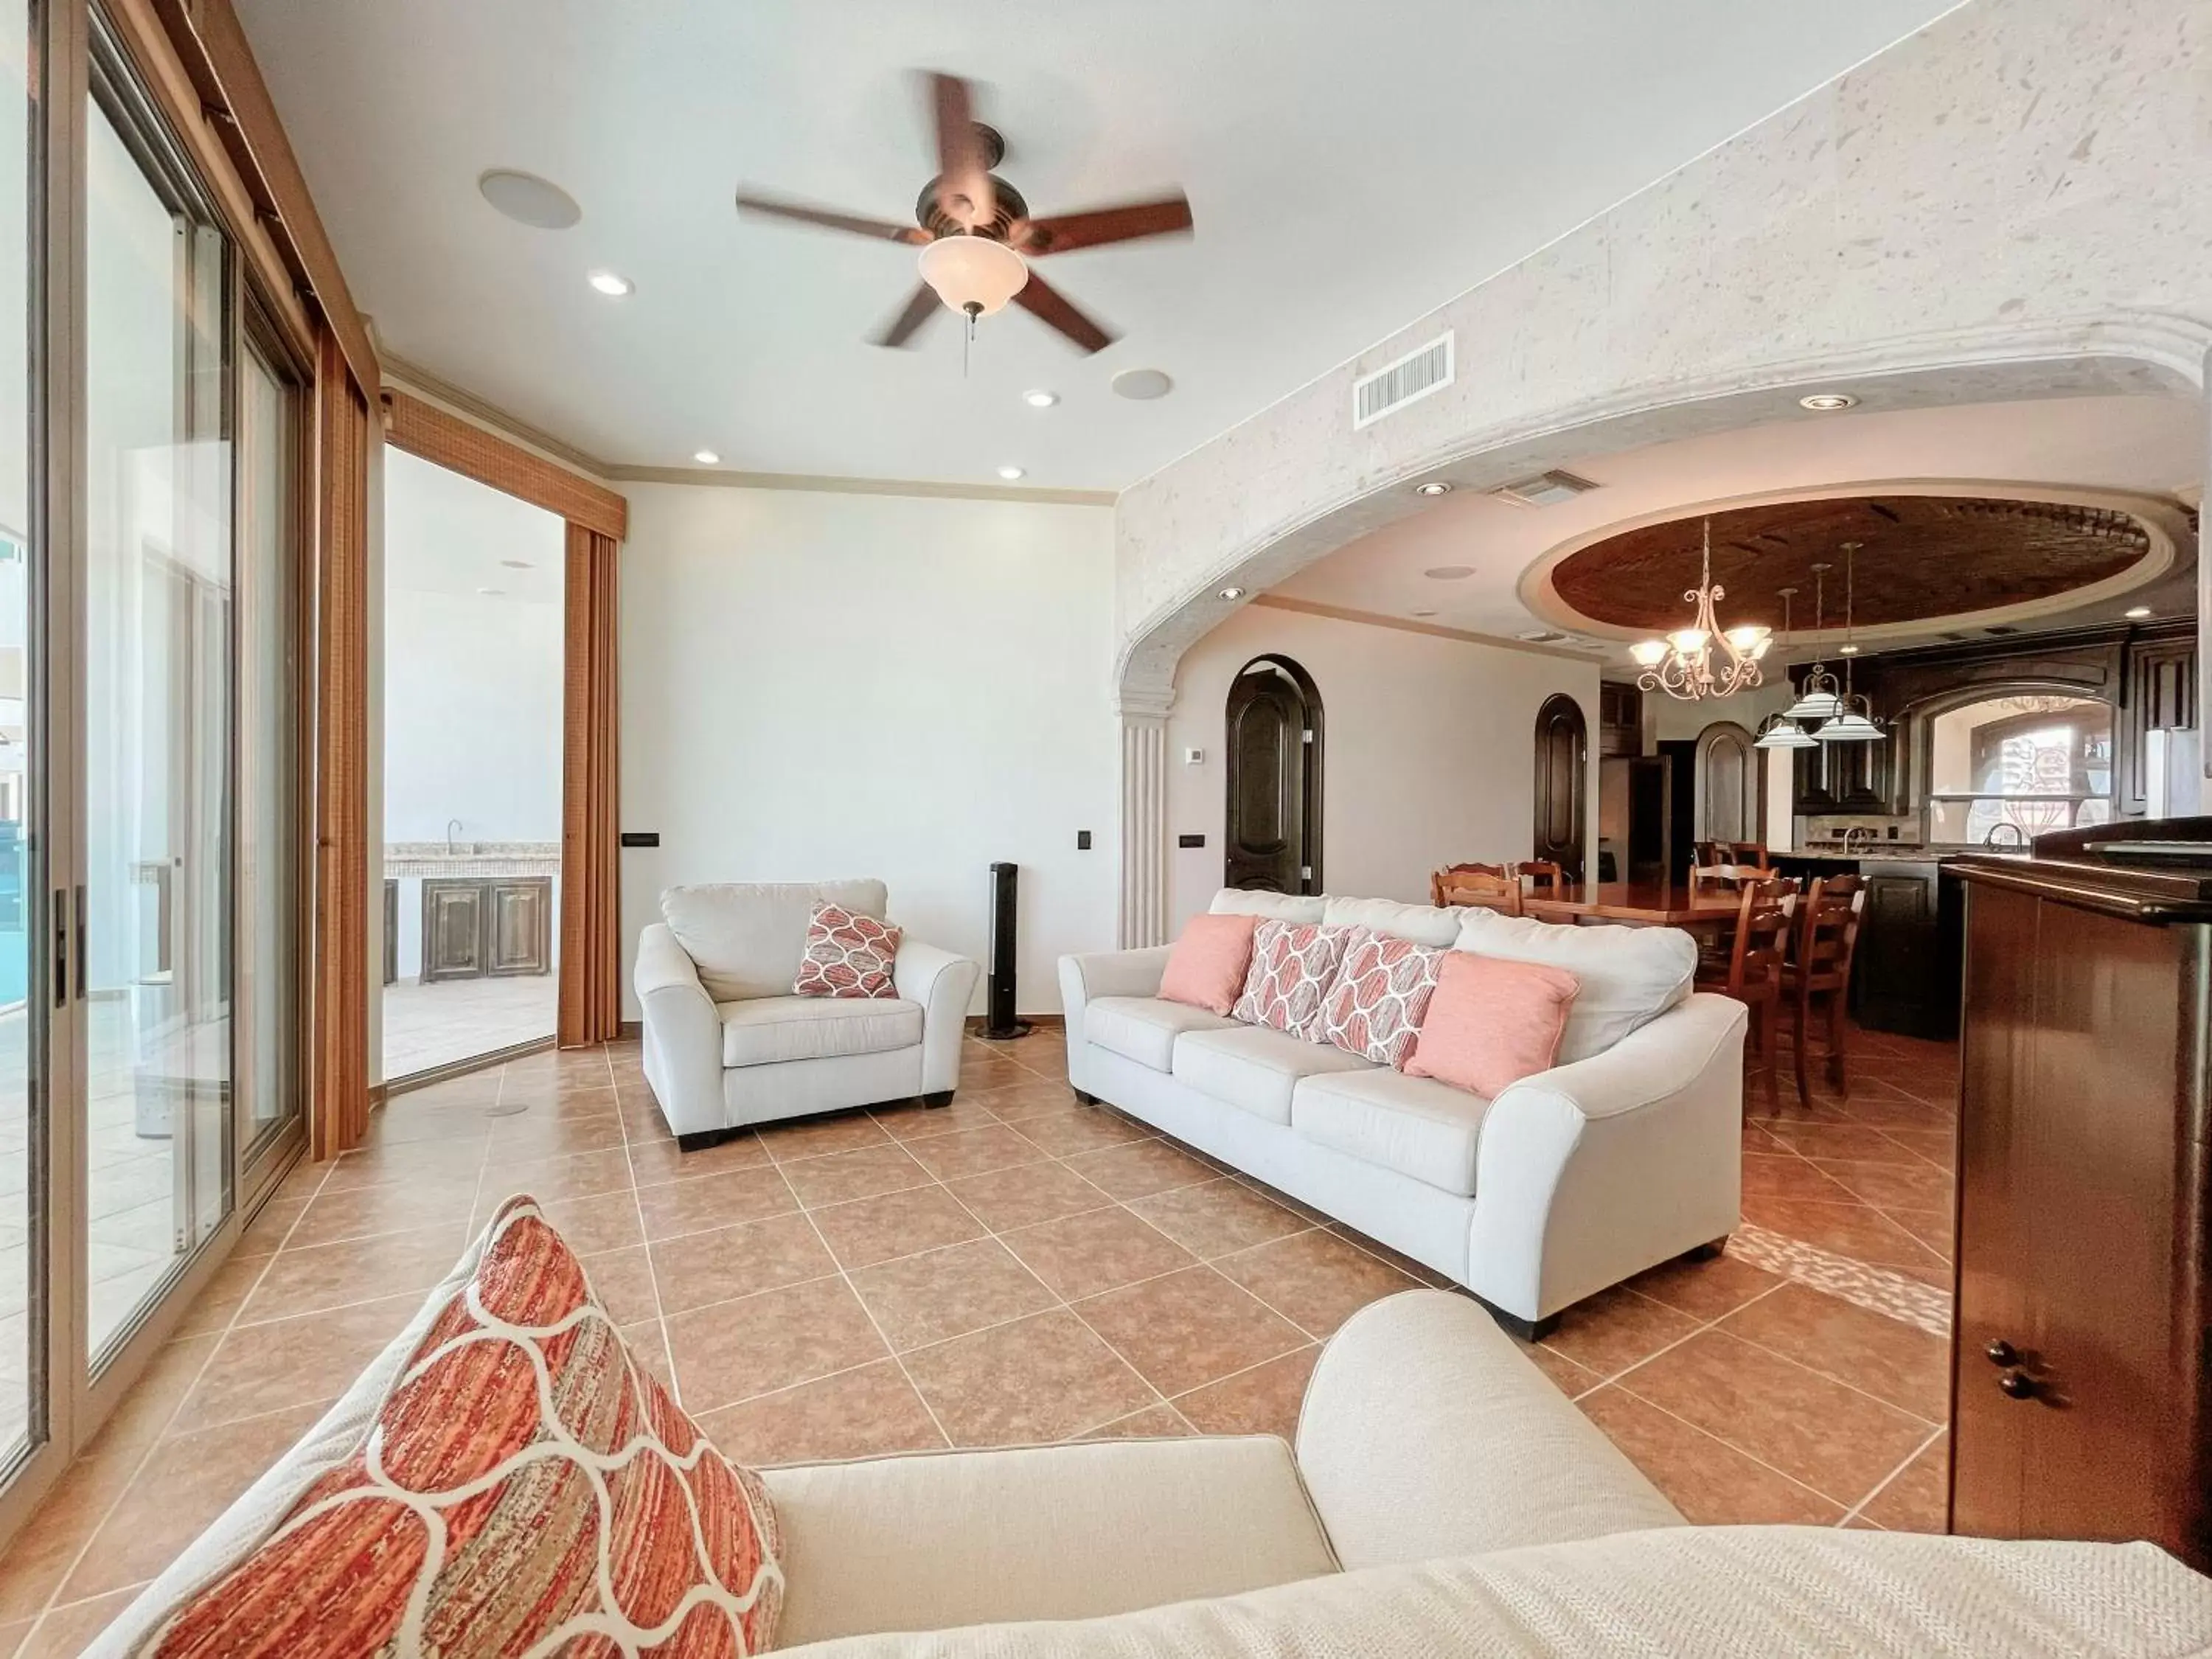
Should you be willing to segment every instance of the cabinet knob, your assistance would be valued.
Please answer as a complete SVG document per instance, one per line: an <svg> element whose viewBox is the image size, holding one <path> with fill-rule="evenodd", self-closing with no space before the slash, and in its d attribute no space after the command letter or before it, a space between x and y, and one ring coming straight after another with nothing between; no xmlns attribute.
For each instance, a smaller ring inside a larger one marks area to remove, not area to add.
<svg viewBox="0 0 2212 1659"><path fill-rule="evenodd" d="M2000 1375L1997 1384L2001 1391L2008 1397L2016 1400L2031 1399L2036 1394L2036 1385L2033 1380L2024 1372L2017 1369L2008 1369Z"/></svg>
<svg viewBox="0 0 2212 1659"><path fill-rule="evenodd" d="M2001 1367L2014 1366L2018 1361L2018 1353L2010 1343L2002 1339L1990 1340L1985 1350L1985 1356L1992 1364Z"/></svg>

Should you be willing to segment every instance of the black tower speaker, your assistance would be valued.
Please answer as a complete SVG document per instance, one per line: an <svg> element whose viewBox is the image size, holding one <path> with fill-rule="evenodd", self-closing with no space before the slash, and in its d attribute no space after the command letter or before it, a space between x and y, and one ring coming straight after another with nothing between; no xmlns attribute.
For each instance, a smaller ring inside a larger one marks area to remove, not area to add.
<svg viewBox="0 0 2212 1659"><path fill-rule="evenodd" d="M981 1036L993 1041L1008 1041L1029 1035L1031 1026L1016 1018L1016 946L1018 866L1009 861L991 864L991 945L987 973L987 1018Z"/></svg>

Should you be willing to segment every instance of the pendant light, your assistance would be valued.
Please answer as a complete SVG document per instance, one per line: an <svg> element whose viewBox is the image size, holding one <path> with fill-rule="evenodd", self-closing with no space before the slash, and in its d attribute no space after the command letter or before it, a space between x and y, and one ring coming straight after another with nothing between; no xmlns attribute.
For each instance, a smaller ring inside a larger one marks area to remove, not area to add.
<svg viewBox="0 0 2212 1659"><path fill-rule="evenodd" d="M1785 713L1777 713L1761 723L1753 746L1765 750L1810 749L1817 746L1815 739ZM1791 630L1794 594L1796 590L1794 586L1784 586L1778 590L1784 603L1786 615L1782 635L1785 640Z"/></svg>
<svg viewBox="0 0 2212 1659"><path fill-rule="evenodd" d="M1844 692L1838 702L1836 717L1822 726L1814 735L1820 743L1857 743L1878 741L1885 735L1880 724L1874 719L1870 698L1851 692L1850 684L1856 649L1851 644L1855 584L1855 554L1862 544L1847 542L1840 544L1846 559L1846 671Z"/></svg>
<svg viewBox="0 0 2212 1659"><path fill-rule="evenodd" d="M1810 665L1801 687L1801 695L1784 714L1794 721L1833 720L1841 711L1840 687L1834 676L1826 670L1824 663L1817 658ZM1815 562L1810 567L1816 578L1816 635L1825 628L1825 572L1832 567L1827 562Z"/></svg>

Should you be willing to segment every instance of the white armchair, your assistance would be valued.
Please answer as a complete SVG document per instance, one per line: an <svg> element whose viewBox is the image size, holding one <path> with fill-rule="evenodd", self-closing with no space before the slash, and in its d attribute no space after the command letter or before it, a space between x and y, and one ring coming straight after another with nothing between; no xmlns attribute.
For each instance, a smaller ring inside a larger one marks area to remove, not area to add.
<svg viewBox="0 0 2212 1659"><path fill-rule="evenodd" d="M644 1072L671 1128L687 1151L744 1126L835 1109L919 1098L933 1107L947 1104L957 1088L965 1018L980 969L975 962L903 936L894 965L894 999L805 998L792 994L811 907L825 901L880 920L885 911L885 888L879 880L816 884L732 884L672 888L662 896L663 921L641 933L633 977L642 1010Z"/></svg>

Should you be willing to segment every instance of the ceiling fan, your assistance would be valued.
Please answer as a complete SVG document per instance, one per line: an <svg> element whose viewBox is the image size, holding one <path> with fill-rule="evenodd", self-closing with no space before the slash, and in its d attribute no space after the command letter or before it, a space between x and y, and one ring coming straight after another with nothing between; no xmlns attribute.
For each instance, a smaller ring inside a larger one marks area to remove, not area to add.
<svg viewBox="0 0 2212 1659"><path fill-rule="evenodd" d="M1005 156L1005 142L994 129L974 120L971 84L957 76L934 72L923 76L936 133L939 173L921 189L911 227L739 191L736 201L742 210L920 247L921 284L899 313L872 341L886 347L904 347L939 304L973 320L997 312L1011 300L1091 354L1110 343L1115 336L1035 273L1029 262L1054 253L1191 229L1190 205L1180 191L1160 199L1034 219L1019 191L992 171Z"/></svg>

